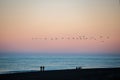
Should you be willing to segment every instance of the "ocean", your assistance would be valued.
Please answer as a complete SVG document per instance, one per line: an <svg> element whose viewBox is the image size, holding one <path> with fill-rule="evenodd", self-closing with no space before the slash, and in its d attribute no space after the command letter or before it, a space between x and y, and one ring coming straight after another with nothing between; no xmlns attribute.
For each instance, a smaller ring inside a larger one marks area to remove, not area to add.
<svg viewBox="0 0 120 80"><path fill-rule="evenodd" d="M75 69L76 67L89 68L109 68L120 67L120 56L106 55L5 55L3 56L4 55L0 56L0 74L13 72L28 71L36 71L40 70L40 66L45 66L45 70L52 70L69 69Z"/></svg>

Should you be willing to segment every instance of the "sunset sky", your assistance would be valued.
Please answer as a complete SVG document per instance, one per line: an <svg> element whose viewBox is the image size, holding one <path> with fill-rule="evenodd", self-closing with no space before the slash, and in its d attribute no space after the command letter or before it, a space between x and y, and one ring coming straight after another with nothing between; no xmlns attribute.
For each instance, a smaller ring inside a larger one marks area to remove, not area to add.
<svg viewBox="0 0 120 80"><path fill-rule="evenodd" d="M112 54L119 53L120 55L120 7L119 0L0 0L0 52L6 52L10 53L14 52L23 53L40 53L38 54L45 53L80 53L78 54L85 53L114 53ZM84 39L80 40L72 39L74 37L80 37L77 35L84 36L85 36L89 39L85 40ZM47 40L33 40L33 38L47 38ZM61 41L61 37L70 37L70 40L65 39ZM55 37L60 38L57 40L51 40L51 38L57 38ZM97 38L95 39L97 40L92 40L91 37ZM108 35L109 39L107 37Z"/></svg>

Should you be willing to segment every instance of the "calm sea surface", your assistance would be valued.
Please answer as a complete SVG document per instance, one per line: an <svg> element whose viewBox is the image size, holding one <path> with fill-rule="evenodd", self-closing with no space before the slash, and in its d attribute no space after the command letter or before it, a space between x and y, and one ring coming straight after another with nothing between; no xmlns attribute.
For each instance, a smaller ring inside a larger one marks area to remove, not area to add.
<svg viewBox="0 0 120 80"><path fill-rule="evenodd" d="M20 56L15 55L10 56L6 55L7 56L0 56L0 73L12 72L17 71L24 71L39 70L39 67L43 65L44 65L46 70L50 70L63 69L73 69L77 66L80 66L84 68L102 68L106 67L104 68L113 67L120 67L120 56L112 56L104 55L106 56L101 55L97 56L98 55L91 56L93 55L83 55L85 56L81 55L18 55Z"/></svg>

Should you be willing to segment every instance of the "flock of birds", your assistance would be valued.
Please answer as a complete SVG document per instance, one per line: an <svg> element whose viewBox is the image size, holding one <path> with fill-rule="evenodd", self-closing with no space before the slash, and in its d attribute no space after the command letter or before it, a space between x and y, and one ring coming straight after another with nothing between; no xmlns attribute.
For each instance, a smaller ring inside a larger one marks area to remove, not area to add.
<svg viewBox="0 0 120 80"><path fill-rule="evenodd" d="M101 42L105 42L103 41L107 40L111 38L108 36L102 36L92 37L94 36L90 37L82 36L78 36L68 37L70 36L64 37L42 37L38 36L40 37L33 37L32 40L97 40L95 41L99 40ZM120 4L120 0L119 0L119 4Z"/></svg>
<svg viewBox="0 0 120 80"><path fill-rule="evenodd" d="M32 40L53 40L51 41L56 40L93 40L98 41L99 40L101 42L105 42L103 41L107 40L111 38L108 36L95 36L97 37L91 36L83 36L77 35L79 36L75 36L69 37L71 36L61 37L40 37L42 36L37 37L33 37Z"/></svg>

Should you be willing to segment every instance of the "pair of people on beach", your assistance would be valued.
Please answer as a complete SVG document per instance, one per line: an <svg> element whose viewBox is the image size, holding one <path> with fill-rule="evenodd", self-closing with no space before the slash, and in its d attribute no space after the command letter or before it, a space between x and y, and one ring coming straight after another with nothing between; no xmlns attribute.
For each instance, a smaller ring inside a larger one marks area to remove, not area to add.
<svg viewBox="0 0 120 80"><path fill-rule="evenodd" d="M83 68L81 67L76 67L76 70L81 70Z"/></svg>
<svg viewBox="0 0 120 80"><path fill-rule="evenodd" d="M44 66L40 66L40 71L44 71L45 67Z"/></svg>

